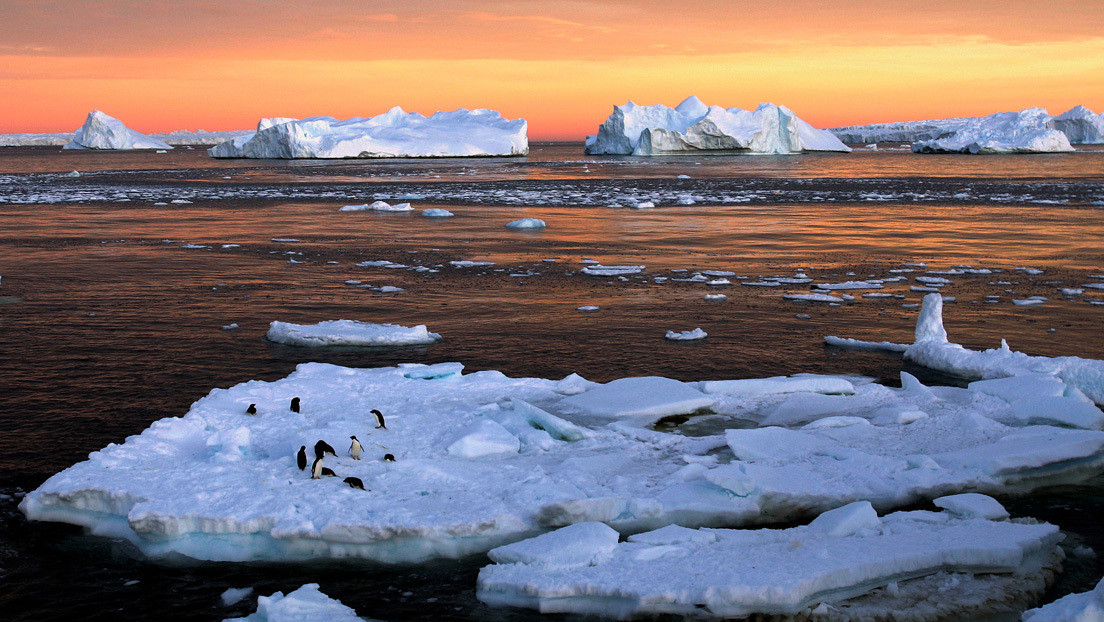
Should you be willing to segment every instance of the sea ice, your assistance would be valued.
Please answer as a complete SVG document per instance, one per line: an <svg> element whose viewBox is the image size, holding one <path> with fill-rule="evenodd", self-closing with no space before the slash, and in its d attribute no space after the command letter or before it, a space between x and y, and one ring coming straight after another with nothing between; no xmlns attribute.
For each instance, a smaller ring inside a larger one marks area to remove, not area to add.
<svg viewBox="0 0 1104 622"><path fill-rule="evenodd" d="M424 324L411 327L390 324L377 324L348 320L331 320L312 325L304 325L273 321L265 337L271 341L290 345L312 347L339 346L399 346L429 344L442 338L439 334L429 332Z"/></svg>
<svg viewBox="0 0 1104 622"><path fill-rule="evenodd" d="M377 200L370 204L348 205L341 207L338 211L368 211L391 212L408 212L414 209L410 203L401 203L393 205L381 200Z"/></svg>
<svg viewBox="0 0 1104 622"><path fill-rule="evenodd" d="M642 265L636 266L606 266L599 264L592 264L580 269L581 273L593 276L616 276L636 274L643 272L646 267Z"/></svg>
<svg viewBox="0 0 1104 622"><path fill-rule="evenodd" d="M1087 108L1079 105L1064 113L1052 119L1051 123L1053 127L1065 133L1071 144L1099 144L1104 143L1104 114L1096 114Z"/></svg>
<svg viewBox="0 0 1104 622"><path fill-rule="evenodd" d="M1003 604L1012 591L1022 599L1040 594L1046 585L1036 575L1054 572L1062 559L1056 547L1062 536L1056 526L1044 523L988 520L946 512L912 511L878 517L870 503L862 501L824 513L806 527L752 530L664 528L616 542L614 533L577 525L512 546L536 549L536 554L503 556L479 572L477 597L490 605L528 607L544 613L567 612L625 618L643 615L677 614L703 617L806 616L848 606L850 612L830 619L865 619L893 609L891 619L908 620L944 619L984 606ZM942 577L941 573L970 573L954 582L962 585L961 590L938 589L940 606L926 602L934 586L920 577ZM887 585L897 602L875 601L862 610L863 597ZM1001 584L983 588L993 577L971 578L974 573L999 576ZM977 603L979 590L986 595Z"/></svg>
<svg viewBox="0 0 1104 622"><path fill-rule="evenodd" d="M506 228L522 230L531 230L542 229L546 227L545 221L535 218L525 218L512 221L506 224Z"/></svg>
<svg viewBox="0 0 1104 622"><path fill-rule="evenodd" d="M76 131L71 141L64 145L63 149L129 150L146 149L173 149L170 145L129 128L120 121L98 110L94 110L89 113L83 126Z"/></svg>
<svg viewBox="0 0 1104 622"><path fill-rule="evenodd" d="M254 592L253 587L247 588L230 588L224 591L221 596L221 600L224 606L231 606L243 600Z"/></svg>
<svg viewBox="0 0 1104 622"><path fill-rule="evenodd" d="M696 340L702 339L706 337L707 333L699 327L692 330L684 331L678 331L668 330L665 335L665 338L669 340L681 341Z"/></svg>
<svg viewBox="0 0 1104 622"><path fill-rule="evenodd" d="M527 124L524 119L506 120L497 112L483 109L437 112L428 118L418 113L406 113L398 106L385 113L368 119L357 117L346 120L338 120L331 117L313 117L301 120L283 119L276 123L268 123L262 119L256 132L224 142L209 149L208 153L215 158L396 158L429 157L518 156L528 154Z"/></svg>
<svg viewBox="0 0 1104 622"><path fill-rule="evenodd" d="M1047 112L1040 108L1030 108L1019 112L1005 112L967 120L948 134L941 135L933 139L916 142L912 146L913 151L919 153L955 153L988 154L1065 152L1074 151L1065 133L1050 127L1051 118Z"/></svg>
<svg viewBox="0 0 1104 622"><path fill-rule="evenodd" d="M713 406L715 400L687 384L666 377L645 377L622 378L592 389L584 393L564 398L559 404L563 407L593 416L609 419L643 419L647 423L667 416L688 414Z"/></svg>
<svg viewBox="0 0 1104 622"><path fill-rule="evenodd" d="M1099 622L1104 621L1104 578L1092 590L1082 593L1070 594L1044 606L1026 611L1022 616L1022 622Z"/></svg>
<svg viewBox="0 0 1104 622"><path fill-rule="evenodd" d="M342 603L323 594L316 583L306 584L285 596L282 592L276 592L270 596L258 596L257 611L247 617L227 619L223 622L367 622L357 616L356 612Z"/></svg>
<svg viewBox="0 0 1104 622"><path fill-rule="evenodd" d="M429 208L423 210L421 216L429 218L445 218L455 216L452 212L448 210L439 208Z"/></svg>
<svg viewBox="0 0 1104 622"><path fill-rule="evenodd" d="M707 105L692 95L673 109L663 105L639 106L631 102L614 107L614 111L600 127L598 134L587 137L585 151L590 154L653 155L680 153L781 154L813 151L851 151L828 131L814 128L785 107L763 103L754 111Z"/></svg>

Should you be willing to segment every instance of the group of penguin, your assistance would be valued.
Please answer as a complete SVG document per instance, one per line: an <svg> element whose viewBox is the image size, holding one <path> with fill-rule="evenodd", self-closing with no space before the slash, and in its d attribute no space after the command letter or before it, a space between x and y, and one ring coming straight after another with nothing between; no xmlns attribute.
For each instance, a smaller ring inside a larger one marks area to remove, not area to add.
<svg viewBox="0 0 1104 622"><path fill-rule="evenodd" d="M323 458L327 452L337 458L334 448L323 440L318 440L314 446L315 459L311 468L311 479L318 479L325 477L336 477L336 473L330 468L323 466ZM349 437L352 441L349 450L350 456L355 460L359 460L363 448L357 437L354 435ZM302 445L297 454L297 465L300 470L305 470L307 463L306 445ZM343 482L353 488L365 490L362 480L356 477L345 477ZM378 409L371 410L376 422L376 429L387 429L383 415ZM298 396L291 399L290 408L292 412L299 413L301 401ZM246 410L247 415L257 415L256 403L251 403ZM386 462L395 462L394 454L387 453L382 460Z"/></svg>

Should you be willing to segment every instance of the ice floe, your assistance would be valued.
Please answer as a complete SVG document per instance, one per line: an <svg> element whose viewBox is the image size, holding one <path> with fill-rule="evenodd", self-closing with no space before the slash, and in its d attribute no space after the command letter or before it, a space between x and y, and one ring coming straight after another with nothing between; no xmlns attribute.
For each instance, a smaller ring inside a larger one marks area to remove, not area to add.
<svg viewBox="0 0 1104 622"><path fill-rule="evenodd" d="M410 327L391 324L378 324L349 320L330 320L311 325L304 325L275 321L271 322L266 338L274 342L290 345L310 347L345 346L399 346L429 344L441 339L440 335L428 331L425 325Z"/></svg>
<svg viewBox="0 0 1104 622"><path fill-rule="evenodd" d="M643 272L646 267L642 265L634 266L606 266L599 264L590 264L580 270L581 273L593 276L617 276L637 274Z"/></svg>
<svg viewBox="0 0 1104 622"><path fill-rule="evenodd" d="M77 150L85 149L104 150L173 149L173 147L161 141L126 127L121 121L98 110L94 110L89 113L83 126L77 130L70 141L64 145L62 149Z"/></svg>
<svg viewBox="0 0 1104 622"><path fill-rule="evenodd" d="M438 208L429 208L423 210L421 214L423 217L430 218L446 218L454 216L454 213L446 209Z"/></svg>
<svg viewBox="0 0 1104 622"><path fill-rule="evenodd" d="M542 229L546 227L545 221L535 218L525 218L511 221L506 224L506 228L521 230L533 230Z"/></svg>
<svg viewBox="0 0 1104 622"><path fill-rule="evenodd" d="M1055 572L1062 557L1056 546L1062 537L1055 525L1025 521L992 520L950 512L912 511L878 516L869 502L861 501L823 513L809 525L784 529L734 530L669 527L630 536L626 542L618 542L617 532L600 523L578 524L489 552L493 563L479 573L477 598L491 605L535 608L543 613L568 612L623 618L644 615L675 614L720 618L768 615L837 614L823 619L859 619L892 611L895 620L935 620L954 613L976 612L1005 604L1013 591L1023 600L1038 596L1047 584L1037 575ZM941 607L924 602L933 584L921 578L945 578L947 573L966 573L954 583L965 583L960 590L939 590ZM895 604L874 597L869 605L862 597L882 589L894 592Z"/></svg>
<svg viewBox="0 0 1104 622"><path fill-rule="evenodd" d="M707 333L699 327L692 330L684 331L678 331L668 330L665 335L665 338L669 340L682 341L699 340L707 337Z"/></svg>
<svg viewBox="0 0 1104 622"><path fill-rule="evenodd" d="M399 203L393 205L381 200L377 200L369 204L347 205L340 208L339 211L369 211L392 212L408 212L414 209L410 203Z"/></svg>
<svg viewBox="0 0 1104 622"><path fill-rule="evenodd" d="M813 151L851 151L828 131L814 128L785 107L767 103L761 104L755 111L707 105L692 95L673 109L663 105L639 106L631 102L621 106L615 106L614 111L599 128L598 134L587 137L585 149L588 154L655 155L677 153L783 154Z"/></svg>
<svg viewBox="0 0 1104 622"><path fill-rule="evenodd" d="M1026 611L1022 616L1022 622L1099 622L1104 620L1104 580L1101 580L1094 589L1084 593L1070 594L1044 606Z"/></svg>
<svg viewBox="0 0 1104 622"><path fill-rule="evenodd" d="M215 158L376 158L507 156L520 156L528 153L527 124L524 119L510 120L502 118L498 112L482 109L438 112L428 117L396 107L385 113L367 119L358 117L342 120L326 117L315 117L299 120L292 119L260 120L257 131L217 145L207 151Z"/></svg>
<svg viewBox="0 0 1104 622"><path fill-rule="evenodd" d="M362 618L358 617L355 611L336 600L329 597L321 592L318 584L312 583L303 586L285 595L281 592L276 592L269 596L258 596L257 611L247 617L227 619L223 622L367 622Z"/></svg>

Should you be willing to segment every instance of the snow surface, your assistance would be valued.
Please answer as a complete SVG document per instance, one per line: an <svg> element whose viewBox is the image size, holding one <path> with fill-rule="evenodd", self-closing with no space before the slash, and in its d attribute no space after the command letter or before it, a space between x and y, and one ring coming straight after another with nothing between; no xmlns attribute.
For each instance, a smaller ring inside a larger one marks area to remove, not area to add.
<svg viewBox="0 0 1104 622"><path fill-rule="evenodd" d="M251 622L365 622L352 609L322 593L316 583L306 584L285 596L282 592L276 592L270 596L258 596L257 612L245 617L228 619L223 622Z"/></svg>
<svg viewBox="0 0 1104 622"><path fill-rule="evenodd" d="M234 561L362 558L397 563L473 554L574 523L600 521L626 534L678 523L685 526L735 526L803 518L856 501L868 501L880 511L958 492L1007 493L1089 478L1104 470L1104 432L1022 423L1004 398L962 388L926 386L904 377L902 390L847 376L854 393L829 395L811 392L754 394L755 381L743 395L730 384L714 385L731 392L705 393L702 384L658 377L624 378L600 385L574 374L560 381L509 377L491 370L463 375L461 363L358 369L306 362L288 377L272 382L252 381L212 391L181 417L158 420L142 433L105 448L49 479L19 505L28 518L77 524L94 534L129 541L150 558ZM647 424L671 415L703 413L788 426L727 430L724 435L689 437L646 429ZM323 439L340 451L324 461L339 477L315 480L295 466L295 451ZM352 434L365 446L362 460L351 460L344 450ZM818 391L842 381L793 380ZM385 413L387 429L376 429L370 409ZM341 478L360 477L368 490L352 490ZM302 398L302 413L291 412L287 405L294 396ZM252 402L259 414L244 414Z"/></svg>
<svg viewBox="0 0 1104 622"><path fill-rule="evenodd" d="M173 147L160 140L155 139L127 127L119 120L97 110L89 113L83 126L76 131L71 141L64 145L62 149L75 150L90 149L103 150L173 149Z"/></svg>
<svg viewBox="0 0 1104 622"><path fill-rule="evenodd" d="M304 325L275 321L271 322L266 338L272 341L289 345L312 347L339 346L399 346L429 344L442 338L439 334L429 332L424 324L411 327L389 324L377 324L361 322L353 320L330 320L311 325Z"/></svg>
<svg viewBox="0 0 1104 622"><path fill-rule="evenodd" d="M260 120L257 131L217 145L208 150L209 155L218 158L386 158L504 156L519 156L528 154L527 124L524 119L510 120L502 118L498 112L485 109L442 111L427 117L415 112L407 113L398 106L387 112L367 119L358 117L342 120L326 117L315 117L299 120L292 119Z"/></svg>
<svg viewBox="0 0 1104 622"><path fill-rule="evenodd" d="M530 607L543 613L570 612L625 618L645 614L676 614L711 617L740 617L756 614L809 615L885 587L899 592L927 592L931 587L912 580L947 572L994 573L1033 586L1037 597L1043 586L1027 577L1058 565L1057 545L1062 537L1056 525L967 518L945 512L911 511L879 517L869 502L861 501L824 513L807 526L775 530L690 529L674 526L628 537L628 542L616 542L616 533L595 522L574 526L507 547L531 552L529 556L489 553L494 563L479 572L477 598L491 605ZM935 619L939 613L928 608L900 612L890 619ZM941 590L939 601L955 601L956 592ZM998 604L1007 597L1003 590L988 595ZM868 619L862 615L840 616L835 619Z"/></svg>
<svg viewBox="0 0 1104 622"><path fill-rule="evenodd" d="M622 106L615 106L614 111L599 128L598 134L587 137L585 152L590 154L653 155L687 153L770 154L785 154L818 151L849 152L848 148L827 130L818 130L799 118L786 107L763 103L754 111L716 106L707 106L695 96L690 96L674 109L663 105L639 106L630 101Z"/></svg>

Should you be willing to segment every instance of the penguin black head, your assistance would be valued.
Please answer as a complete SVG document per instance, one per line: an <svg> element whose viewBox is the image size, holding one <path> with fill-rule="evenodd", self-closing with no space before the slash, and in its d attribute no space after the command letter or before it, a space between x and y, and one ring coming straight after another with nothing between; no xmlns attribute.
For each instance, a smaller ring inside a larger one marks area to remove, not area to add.
<svg viewBox="0 0 1104 622"><path fill-rule="evenodd" d="M374 416L377 424L376 429L387 429L385 423L384 417L380 411L376 409L373 409L370 411Z"/></svg>
<svg viewBox="0 0 1104 622"><path fill-rule="evenodd" d="M351 487L356 489L365 490L363 483L359 478L353 477L346 477L343 481Z"/></svg>
<svg viewBox="0 0 1104 622"><path fill-rule="evenodd" d="M255 403L251 403L246 410L247 415L256 415L257 411L256 405Z"/></svg>
<svg viewBox="0 0 1104 622"><path fill-rule="evenodd" d="M290 408L292 412L299 413L300 411L300 397L293 397L291 401Z"/></svg>
<svg viewBox="0 0 1104 622"><path fill-rule="evenodd" d="M393 454L387 453L382 459L386 462L393 462L395 461L395 457Z"/></svg>
<svg viewBox="0 0 1104 622"><path fill-rule="evenodd" d="M351 435L350 438L352 440L358 440L356 436L355 435Z"/></svg>

